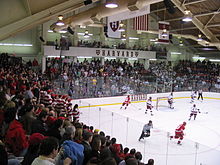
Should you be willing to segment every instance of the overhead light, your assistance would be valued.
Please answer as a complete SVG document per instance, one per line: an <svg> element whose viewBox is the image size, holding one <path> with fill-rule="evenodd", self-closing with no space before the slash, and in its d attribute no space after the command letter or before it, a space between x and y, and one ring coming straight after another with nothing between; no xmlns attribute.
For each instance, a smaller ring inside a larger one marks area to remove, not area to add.
<svg viewBox="0 0 220 165"><path fill-rule="evenodd" d="M87 58L88 59L93 58L91 57L87 56L89 57L85 56L80 56L76 58L81 59Z"/></svg>
<svg viewBox="0 0 220 165"><path fill-rule="evenodd" d="M182 20L182 21L187 22L188 22L192 21L192 17L190 15L190 10L186 10L184 11L185 15L183 19Z"/></svg>
<svg viewBox="0 0 220 165"><path fill-rule="evenodd" d="M87 27L84 25L80 25L80 29L81 28L85 29Z"/></svg>
<svg viewBox="0 0 220 165"><path fill-rule="evenodd" d="M0 43L0 46L17 46L26 47L30 47L34 45L30 44L19 44L5 43Z"/></svg>
<svg viewBox="0 0 220 165"><path fill-rule="evenodd" d="M138 60L138 58L128 58L128 60L133 61Z"/></svg>
<svg viewBox="0 0 220 165"><path fill-rule="evenodd" d="M161 34L162 37L167 37L168 36L167 32L162 32L162 36Z"/></svg>
<svg viewBox="0 0 220 165"><path fill-rule="evenodd" d="M49 34L50 33L54 32L52 30L48 30Z"/></svg>
<svg viewBox="0 0 220 165"><path fill-rule="evenodd" d="M116 0L106 0L106 1L105 7L108 8L117 8L118 7L118 3L117 5Z"/></svg>
<svg viewBox="0 0 220 165"><path fill-rule="evenodd" d="M197 40L198 42L203 41L202 36L203 35L199 34Z"/></svg>
<svg viewBox="0 0 220 165"><path fill-rule="evenodd" d="M179 42L179 46L183 46L183 41L181 39Z"/></svg>
<svg viewBox="0 0 220 165"><path fill-rule="evenodd" d="M156 39L150 39L150 42L154 42L158 41L158 38L154 38Z"/></svg>
<svg viewBox="0 0 220 165"><path fill-rule="evenodd" d="M139 38L135 37L129 37L129 39L134 40L139 40Z"/></svg>
<svg viewBox="0 0 220 165"><path fill-rule="evenodd" d="M59 33L67 33L67 31L65 30L60 30Z"/></svg>
<svg viewBox="0 0 220 165"><path fill-rule="evenodd" d="M192 56L193 59L198 60L203 60L207 58L203 57L194 56L193 58Z"/></svg>
<svg viewBox="0 0 220 165"><path fill-rule="evenodd" d="M171 54L175 55L179 55L183 53L179 52L171 52Z"/></svg>
<svg viewBox="0 0 220 165"><path fill-rule="evenodd" d="M78 33L76 34L84 36L86 34L84 33ZM92 36L94 35L90 33L87 35Z"/></svg>
<svg viewBox="0 0 220 165"><path fill-rule="evenodd" d="M210 62L220 62L220 59L209 59Z"/></svg>
<svg viewBox="0 0 220 165"><path fill-rule="evenodd" d="M58 21L56 23L57 26L64 26L65 25L63 21L61 20L63 20L63 16L61 15L58 16Z"/></svg>
<svg viewBox="0 0 220 165"><path fill-rule="evenodd" d="M126 30L122 27L125 25L121 22L119 25L119 30L117 31L123 32Z"/></svg>
<svg viewBox="0 0 220 165"><path fill-rule="evenodd" d="M105 57L104 59L108 60L107 59L109 60L116 59L116 57Z"/></svg>
<svg viewBox="0 0 220 165"><path fill-rule="evenodd" d="M126 35L124 33L121 38L121 40L125 41L126 39Z"/></svg>
<svg viewBox="0 0 220 165"><path fill-rule="evenodd" d="M86 38L89 38L89 33L87 29L84 34L85 39Z"/></svg>
<svg viewBox="0 0 220 165"><path fill-rule="evenodd" d="M158 59L148 59L151 61L156 61Z"/></svg>

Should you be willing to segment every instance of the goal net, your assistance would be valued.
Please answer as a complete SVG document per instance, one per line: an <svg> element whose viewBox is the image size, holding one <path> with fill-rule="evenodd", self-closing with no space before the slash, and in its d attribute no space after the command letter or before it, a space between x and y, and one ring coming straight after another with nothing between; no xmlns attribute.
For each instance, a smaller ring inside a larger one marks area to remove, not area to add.
<svg viewBox="0 0 220 165"><path fill-rule="evenodd" d="M168 102L168 97L157 97L156 103L156 107L157 111L160 107L168 108L169 107Z"/></svg>

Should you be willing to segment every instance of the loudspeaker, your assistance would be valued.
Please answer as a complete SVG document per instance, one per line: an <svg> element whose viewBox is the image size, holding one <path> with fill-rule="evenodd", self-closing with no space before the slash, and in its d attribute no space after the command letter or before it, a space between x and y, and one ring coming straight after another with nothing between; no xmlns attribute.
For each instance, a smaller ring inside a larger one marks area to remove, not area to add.
<svg viewBox="0 0 220 165"><path fill-rule="evenodd" d="M174 4L170 1L172 0L164 0L164 4L167 9L167 10L170 14L174 14L176 10L174 7Z"/></svg>
<svg viewBox="0 0 220 165"><path fill-rule="evenodd" d="M84 0L84 5L88 5L92 3L92 0Z"/></svg>
<svg viewBox="0 0 220 165"><path fill-rule="evenodd" d="M107 33L108 31L108 26L104 26L104 32Z"/></svg>
<svg viewBox="0 0 220 165"><path fill-rule="evenodd" d="M43 38L43 37L40 36L39 38L42 42L46 42L45 41Z"/></svg>
<svg viewBox="0 0 220 165"><path fill-rule="evenodd" d="M71 27L68 27L67 30L70 34L74 35L74 32Z"/></svg>

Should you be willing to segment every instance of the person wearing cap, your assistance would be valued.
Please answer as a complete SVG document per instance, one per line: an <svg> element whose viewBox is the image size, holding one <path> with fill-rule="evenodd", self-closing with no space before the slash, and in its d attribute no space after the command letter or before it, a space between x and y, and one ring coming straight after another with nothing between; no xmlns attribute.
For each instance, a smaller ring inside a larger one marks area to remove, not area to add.
<svg viewBox="0 0 220 165"><path fill-rule="evenodd" d="M178 140L177 144L180 145L181 145L181 141L183 140L184 132L183 131L185 130L186 122L184 122L178 126L175 131L175 136L170 136L170 140L174 138L177 139L178 139Z"/></svg>
<svg viewBox="0 0 220 165"><path fill-rule="evenodd" d="M139 139L139 141L142 139L144 139L144 137L149 137L150 135L150 129L154 128L153 127L153 124L151 120L147 123L149 124L145 124L143 128L142 133Z"/></svg>
<svg viewBox="0 0 220 165"><path fill-rule="evenodd" d="M31 135L29 139L29 146L27 152L24 157L24 159L21 164L24 165L29 165L33 162L35 158L39 156L38 152L35 152L39 150L40 145L43 139L44 140L46 138L45 136L39 133L35 133Z"/></svg>

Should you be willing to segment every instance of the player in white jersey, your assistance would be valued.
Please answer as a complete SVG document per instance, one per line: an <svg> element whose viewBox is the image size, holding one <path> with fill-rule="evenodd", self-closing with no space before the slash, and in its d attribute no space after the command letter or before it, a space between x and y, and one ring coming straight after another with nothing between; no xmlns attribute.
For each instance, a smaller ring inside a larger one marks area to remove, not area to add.
<svg viewBox="0 0 220 165"><path fill-rule="evenodd" d="M191 96L191 102L189 103L194 103L196 96L196 91L192 91Z"/></svg>
<svg viewBox="0 0 220 165"><path fill-rule="evenodd" d="M168 97L168 101L169 107L170 109L174 109L173 104L173 93L171 91L171 93Z"/></svg>
<svg viewBox="0 0 220 165"><path fill-rule="evenodd" d="M146 104L147 107L145 113L146 115L147 113L148 109L151 113L151 116L153 116L152 109L153 108L152 101L152 97L149 97L149 98L146 103L147 105Z"/></svg>
<svg viewBox="0 0 220 165"><path fill-rule="evenodd" d="M200 113L200 111L196 106L196 104L193 104L193 108L192 106L189 120L191 120L191 117L194 116L194 120L195 120L198 112Z"/></svg>

